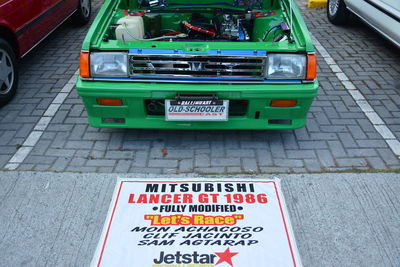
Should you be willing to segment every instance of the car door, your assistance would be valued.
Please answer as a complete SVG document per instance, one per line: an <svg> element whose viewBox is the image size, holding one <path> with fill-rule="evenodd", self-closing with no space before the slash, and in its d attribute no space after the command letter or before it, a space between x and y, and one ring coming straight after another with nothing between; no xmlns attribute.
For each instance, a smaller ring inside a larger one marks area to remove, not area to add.
<svg viewBox="0 0 400 267"><path fill-rule="evenodd" d="M357 15L367 23L389 39L397 43L400 43L400 0L345 0L347 6L351 11Z"/></svg>
<svg viewBox="0 0 400 267"><path fill-rule="evenodd" d="M45 28L39 23L38 18L43 10L43 6L41 0L0 0L0 24L12 30L15 34L19 45L18 49L20 57L25 53L39 41L46 32Z"/></svg>
<svg viewBox="0 0 400 267"><path fill-rule="evenodd" d="M395 11L400 12L400 1L398 0L381 0L382 2L391 7L395 10Z"/></svg>
<svg viewBox="0 0 400 267"><path fill-rule="evenodd" d="M44 7L49 16L45 19L48 25L48 31L50 32L66 19L70 15L76 10L78 4L78 0L42 0L43 2Z"/></svg>

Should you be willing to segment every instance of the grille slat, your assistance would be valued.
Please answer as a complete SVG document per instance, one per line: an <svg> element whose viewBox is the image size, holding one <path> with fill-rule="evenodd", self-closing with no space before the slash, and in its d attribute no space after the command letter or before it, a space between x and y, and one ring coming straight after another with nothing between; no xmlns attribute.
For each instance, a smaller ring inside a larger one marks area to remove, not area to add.
<svg viewBox="0 0 400 267"><path fill-rule="evenodd" d="M247 72L245 73L252 72L260 72L260 70L256 69L216 69L212 68L208 69L208 68L201 71L202 72L208 72L212 73L217 72ZM185 71L191 71L191 68L157 68L157 71L178 71L176 72ZM154 68L146 67L135 67L135 70L155 70Z"/></svg>
<svg viewBox="0 0 400 267"><path fill-rule="evenodd" d="M158 60L139 60L131 58L131 63L138 64L146 64L151 62L153 64L188 64L192 62L193 63L203 63L206 61L196 60L189 60L183 61L175 60L177 61L165 60L166 61ZM245 65L246 66L262 66L263 63L258 63L238 62L221 62L209 61L208 64L213 65L236 65L241 66Z"/></svg>
<svg viewBox="0 0 400 267"><path fill-rule="evenodd" d="M216 56L204 55L134 55L130 55L129 61L130 67L130 76L146 76L153 77L157 76L180 77L211 77L224 78L228 77L243 78L252 78L259 79L264 77L265 57Z"/></svg>

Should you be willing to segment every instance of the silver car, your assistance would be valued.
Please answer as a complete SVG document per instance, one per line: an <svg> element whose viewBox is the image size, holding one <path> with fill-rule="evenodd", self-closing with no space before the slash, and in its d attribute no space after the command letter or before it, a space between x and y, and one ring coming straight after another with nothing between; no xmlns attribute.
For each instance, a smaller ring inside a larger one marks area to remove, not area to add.
<svg viewBox="0 0 400 267"><path fill-rule="evenodd" d="M327 16L330 21L331 22L336 25L342 25L346 23L351 12L358 16L362 20L384 36L385 37L399 47L400 47L400 0L328 0Z"/></svg>

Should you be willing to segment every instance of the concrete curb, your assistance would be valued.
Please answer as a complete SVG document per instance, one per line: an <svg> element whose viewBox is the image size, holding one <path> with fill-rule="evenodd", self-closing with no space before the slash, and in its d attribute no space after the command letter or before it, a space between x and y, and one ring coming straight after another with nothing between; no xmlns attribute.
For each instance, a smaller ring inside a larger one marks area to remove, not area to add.
<svg viewBox="0 0 400 267"><path fill-rule="evenodd" d="M327 0L309 0L308 3L308 8L325 8L327 5Z"/></svg>

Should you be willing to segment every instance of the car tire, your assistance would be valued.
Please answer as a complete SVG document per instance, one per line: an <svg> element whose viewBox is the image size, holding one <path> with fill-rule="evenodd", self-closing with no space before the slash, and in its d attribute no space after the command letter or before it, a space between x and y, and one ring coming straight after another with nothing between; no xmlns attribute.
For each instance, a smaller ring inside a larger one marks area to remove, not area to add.
<svg viewBox="0 0 400 267"><path fill-rule="evenodd" d="M344 1L345 0L328 0L327 11L327 16L329 20L332 24L339 25L343 25L347 23L349 16L350 13Z"/></svg>
<svg viewBox="0 0 400 267"><path fill-rule="evenodd" d="M7 41L1 38L0 39L0 107L8 103L15 95L17 90L18 84L18 63L15 52Z"/></svg>
<svg viewBox="0 0 400 267"><path fill-rule="evenodd" d="M92 11L91 4L91 0L79 0L79 4L77 9L73 17L73 21L76 25L81 26L85 25L86 24L90 21L91 11Z"/></svg>

